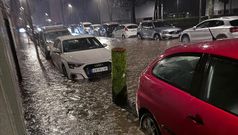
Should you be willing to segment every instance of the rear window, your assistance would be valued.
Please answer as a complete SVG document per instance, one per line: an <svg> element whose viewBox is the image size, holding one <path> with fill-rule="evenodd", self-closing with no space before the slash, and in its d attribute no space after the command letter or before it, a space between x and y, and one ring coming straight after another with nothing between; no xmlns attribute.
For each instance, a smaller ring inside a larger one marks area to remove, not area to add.
<svg viewBox="0 0 238 135"><path fill-rule="evenodd" d="M84 27L90 27L92 25L90 24L84 24Z"/></svg>
<svg viewBox="0 0 238 135"><path fill-rule="evenodd" d="M135 29L139 26L135 25L131 25L126 28L130 29Z"/></svg>
<svg viewBox="0 0 238 135"><path fill-rule="evenodd" d="M238 26L238 19L236 20L230 21L230 24L233 26Z"/></svg>

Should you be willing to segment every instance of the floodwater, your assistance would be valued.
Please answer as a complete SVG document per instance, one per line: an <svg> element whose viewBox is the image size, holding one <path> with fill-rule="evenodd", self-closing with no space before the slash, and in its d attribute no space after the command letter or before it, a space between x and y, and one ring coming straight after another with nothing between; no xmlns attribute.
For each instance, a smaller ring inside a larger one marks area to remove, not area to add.
<svg viewBox="0 0 238 135"><path fill-rule="evenodd" d="M38 58L36 52L34 45L23 34L22 39L22 45L18 47L18 55L23 77L23 81L21 85L22 89L22 96L23 100L24 114L28 135L143 135L139 128L138 118L130 111L118 107L112 103L111 86L111 78L109 77L99 79L94 81L82 80L74 82L69 80L65 77L53 66L51 62L46 60L40 53ZM133 105L135 101L135 95L138 83L138 79L141 72L148 64L152 60L159 54L161 54L165 49L178 44L178 40L172 40L158 41L148 40L126 39L124 40L120 39L98 38L103 43L108 44L108 49L115 47L123 47L127 49L127 81L129 102L130 101Z"/></svg>

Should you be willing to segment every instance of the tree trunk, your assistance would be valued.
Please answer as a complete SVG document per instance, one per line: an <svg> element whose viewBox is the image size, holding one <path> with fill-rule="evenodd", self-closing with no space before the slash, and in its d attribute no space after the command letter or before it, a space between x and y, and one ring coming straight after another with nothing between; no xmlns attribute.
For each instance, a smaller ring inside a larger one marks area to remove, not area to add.
<svg viewBox="0 0 238 135"><path fill-rule="evenodd" d="M158 0L155 0L154 14L154 20L158 19Z"/></svg>
<svg viewBox="0 0 238 135"><path fill-rule="evenodd" d="M214 17L214 0L208 0L208 17L211 18L212 18L213 15Z"/></svg>
<svg viewBox="0 0 238 135"><path fill-rule="evenodd" d="M135 0L132 0L131 2L132 6L131 4L132 9L131 14L131 21L132 23L136 23L135 9Z"/></svg>

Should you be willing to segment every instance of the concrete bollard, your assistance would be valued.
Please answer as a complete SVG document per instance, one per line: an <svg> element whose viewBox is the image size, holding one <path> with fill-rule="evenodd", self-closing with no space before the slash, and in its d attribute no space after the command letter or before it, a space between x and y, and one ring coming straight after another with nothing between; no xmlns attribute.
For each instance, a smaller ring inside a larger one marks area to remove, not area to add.
<svg viewBox="0 0 238 135"><path fill-rule="evenodd" d="M121 107L127 107L128 103L127 89L126 78L126 49L122 48L113 48L112 51L112 99L115 104Z"/></svg>

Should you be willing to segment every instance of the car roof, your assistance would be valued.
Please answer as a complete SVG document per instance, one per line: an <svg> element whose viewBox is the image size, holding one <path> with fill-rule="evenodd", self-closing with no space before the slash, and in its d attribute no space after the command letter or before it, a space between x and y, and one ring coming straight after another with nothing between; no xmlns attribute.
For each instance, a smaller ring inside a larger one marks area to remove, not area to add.
<svg viewBox="0 0 238 135"><path fill-rule="evenodd" d="M165 21L158 19L156 20L143 20L142 23L145 22L165 22Z"/></svg>
<svg viewBox="0 0 238 135"><path fill-rule="evenodd" d="M121 24L124 25L126 27L133 25L136 25L137 27L137 24L133 24L131 23L129 24Z"/></svg>
<svg viewBox="0 0 238 135"><path fill-rule="evenodd" d="M120 23L117 22L110 22L102 24L105 25L115 25L116 23L116 25Z"/></svg>
<svg viewBox="0 0 238 135"><path fill-rule="evenodd" d="M42 30L45 32L51 32L60 31L64 31L68 30L67 27L66 27L62 25L55 25L51 26L46 26L42 27Z"/></svg>
<svg viewBox="0 0 238 135"><path fill-rule="evenodd" d="M238 61L238 39L226 39L224 40L212 41L208 42L204 42L192 44L187 44L176 46L166 50L164 54L164 56L166 56L181 53L202 53L209 54L226 57L228 58L237 59Z"/></svg>
<svg viewBox="0 0 238 135"><path fill-rule="evenodd" d="M92 26L101 26L101 24L92 24Z"/></svg>
<svg viewBox="0 0 238 135"><path fill-rule="evenodd" d="M95 36L84 34L82 35L69 35L57 37L57 39L62 40L60 41L66 40L75 39L84 38L88 38L93 37Z"/></svg>
<svg viewBox="0 0 238 135"><path fill-rule="evenodd" d="M225 17L214 18L205 20L205 21L212 20L224 20L228 21L238 19L238 16L223 16Z"/></svg>
<svg viewBox="0 0 238 135"><path fill-rule="evenodd" d="M86 24L93 24L90 22L80 22L85 25Z"/></svg>

